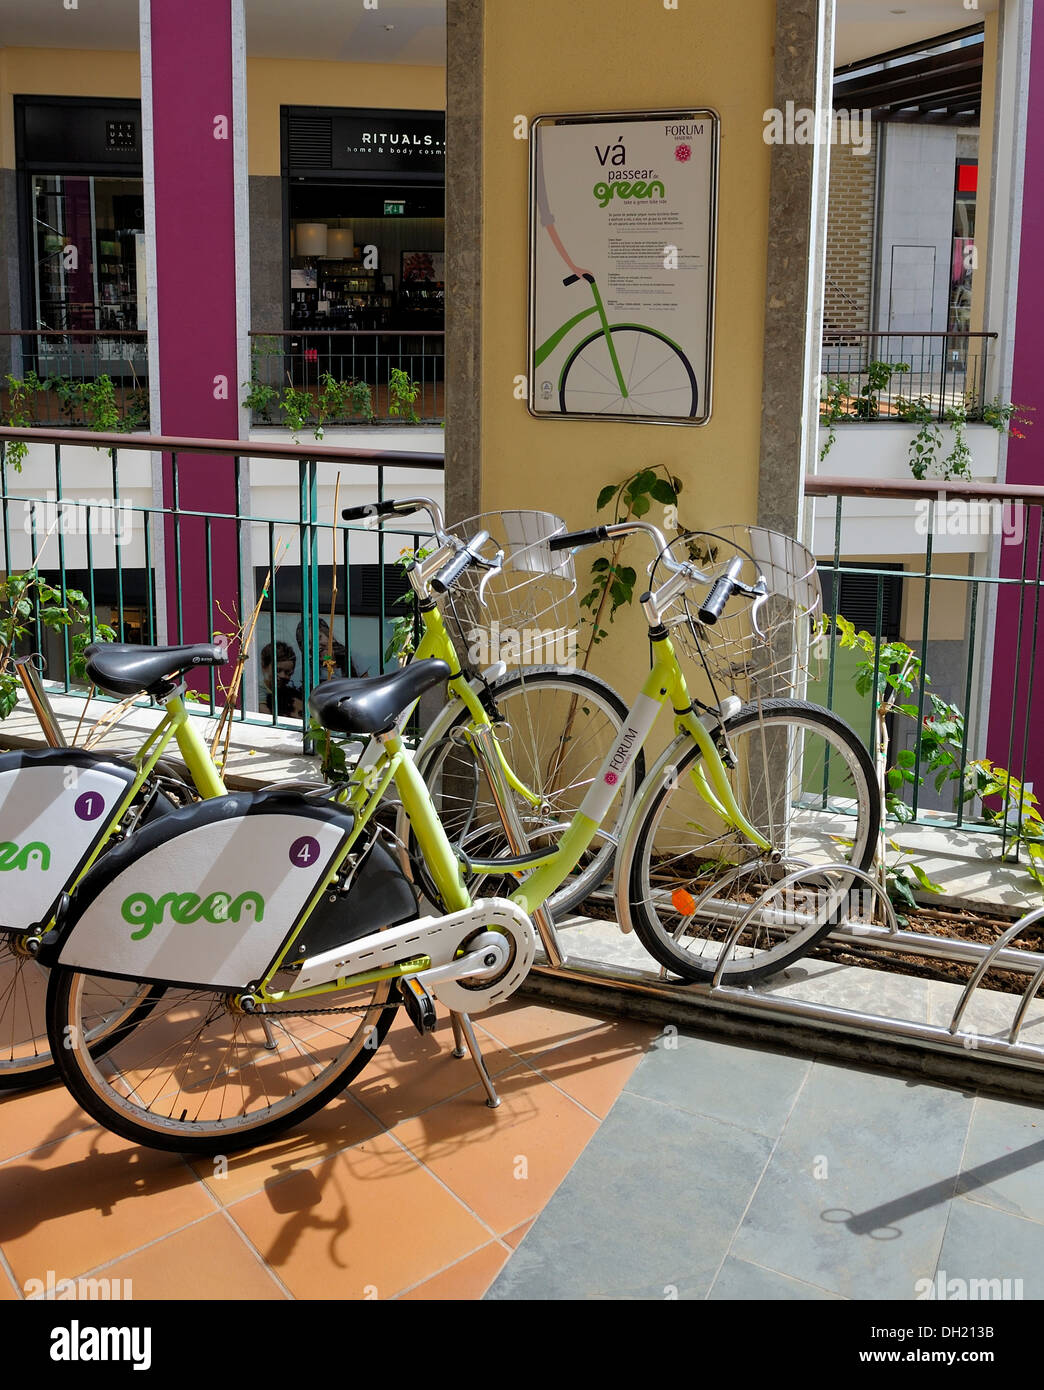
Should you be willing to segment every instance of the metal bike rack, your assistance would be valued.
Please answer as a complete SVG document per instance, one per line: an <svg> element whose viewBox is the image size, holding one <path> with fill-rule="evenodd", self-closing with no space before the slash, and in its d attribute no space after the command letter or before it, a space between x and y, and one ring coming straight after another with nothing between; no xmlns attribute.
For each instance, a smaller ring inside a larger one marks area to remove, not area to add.
<svg viewBox="0 0 1044 1390"><path fill-rule="evenodd" d="M926 1055L950 1054L942 1079L966 1079L970 1084L989 1070L986 1084L1037 1094L1044 1085L1044 1027L1039 1042L1030 1042L1022 1035L1029 1011L1044 986L1044 953L1012 947L1011 943L1029 930L1044 930L1044 906L1015 921L990 945L955 941L900 929L882 884L871 874L841 863L795 871L769 888L737 918L722 950L715 979L711 984L687 984L671 979L667 972L614 966L568 954L556 968L538 961L533 972L536 992L552 996L579 986L615 1002L618 1012L708 1025L714 1031L755 1039L769 1030L793 1036L796 1028L831 1052L827 1039L845 1037L848 1056L856 1039L863 1043L862 1055L872 1064L875 1044L891 1044ZM749 924L784 887L812 874L822 876L837 873L859 882L876 898L884 923L842 922L828 934L824 942L887 954L914 955L975 966L947 1023L867 1011L779 993L780 986L796 989L795 973L816 957L811 953L769 980L752 986L729 984L722 972ZM964 1024L972 998L1007 999L1007 995L982 989L984 978L995 968L1028 976L1026 990L1014 997L1012 1021L987 1033ZM627 999L641 1002L637 1008L628 1007Z"/></svg>
<svg viewBox="0 0 1044 1390"><path fill-rule="evenodd" d="M37 653L30 656L14 657L13 662L29 701L36 715L49 746L53 748L65 748L69 744L61 729L42 680L38 663L41 659Z"/></svg>

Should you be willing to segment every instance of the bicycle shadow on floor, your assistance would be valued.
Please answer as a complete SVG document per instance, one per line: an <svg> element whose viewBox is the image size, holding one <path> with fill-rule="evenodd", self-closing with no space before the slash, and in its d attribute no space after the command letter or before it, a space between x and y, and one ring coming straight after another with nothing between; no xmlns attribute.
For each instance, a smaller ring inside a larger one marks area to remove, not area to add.
<svg viewBox="0 0 1044 1390"><path fill-rule="evenodd" d="M832 1209L821 1214L821 1219L845 1225L852 1234L887 1240L899 1238L902 1234L900 1221L936 1206L943 1205L960 1196L966 1196L1005 1178L1044 1162L1044 1138L1030 1145L974 1167L946 1177L924 1187L860 1213L847 1212L842 1209Z"/></svg>

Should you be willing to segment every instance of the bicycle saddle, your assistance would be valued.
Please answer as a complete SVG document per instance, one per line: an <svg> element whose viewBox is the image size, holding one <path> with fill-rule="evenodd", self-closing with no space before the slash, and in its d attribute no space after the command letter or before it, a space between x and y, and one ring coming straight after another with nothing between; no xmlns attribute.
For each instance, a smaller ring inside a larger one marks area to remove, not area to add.
<svg viewBox="0 0 1044 1390"><path fill-rule="evenodd" d="M89 679L107 693L119 696L130 696L145 692L154 696L168 695L177 685L170 677L192 666L216 666L224 664L229 659L224 642L176 646L145 646L122 643L93 643L85 649L86 668Z"/></svg>
<svg viewBox="0 0 1044 1390"><path fill-rule="evenodd" d="M447 662L433 658L412 663L397 671L376 677L335 679L321 684L310 695L309 708L326 729L345 734L367 736L388 732L392 729L399 714L424 692L444 682L451 675Z"/></svg>

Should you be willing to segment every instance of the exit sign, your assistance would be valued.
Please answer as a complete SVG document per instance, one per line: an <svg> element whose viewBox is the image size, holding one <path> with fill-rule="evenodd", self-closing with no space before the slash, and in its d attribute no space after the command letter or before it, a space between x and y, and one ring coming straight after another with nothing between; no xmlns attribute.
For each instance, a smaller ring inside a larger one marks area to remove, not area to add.
<svg viewBox="0 0 1044 1390"><path fill-rule="evenodd" d="M385 216L391 216L395 215L400 216L404 215L405 211L405 205L404 201L395 201L385 200L384 205L384 212Z"/></svg>

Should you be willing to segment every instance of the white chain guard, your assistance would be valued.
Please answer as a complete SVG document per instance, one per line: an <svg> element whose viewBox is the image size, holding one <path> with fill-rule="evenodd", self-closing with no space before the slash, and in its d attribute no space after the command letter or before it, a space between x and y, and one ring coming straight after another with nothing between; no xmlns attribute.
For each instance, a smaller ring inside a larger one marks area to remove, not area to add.
<svg viewBox="0 0 1044 1390"><path fill-rule="evenodd" d="M459 980L442 980L432 983L431 991L450 1011L466 1013L480 1013L514 994L528 973L535 958L536 934L529 916L516 904L504 898L478 899L470 908L443 916L426 917L370 935L352 943L305 960L289 993L293 994L355 975L382 969L409 957L428 956L432 967L450 965L468 938L484 930L498 930L509 937L514 948L508 967L494 981L466 984Z"/></svg>

